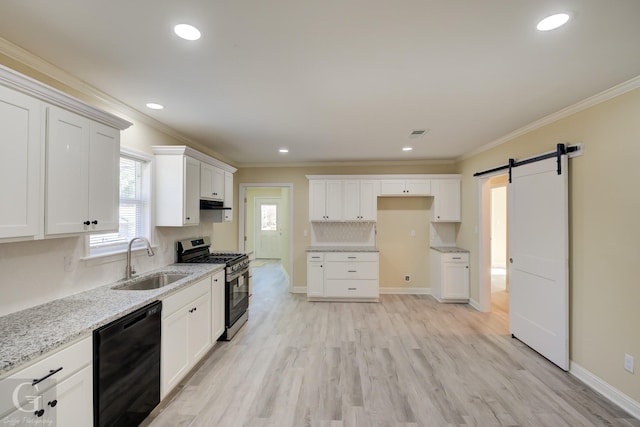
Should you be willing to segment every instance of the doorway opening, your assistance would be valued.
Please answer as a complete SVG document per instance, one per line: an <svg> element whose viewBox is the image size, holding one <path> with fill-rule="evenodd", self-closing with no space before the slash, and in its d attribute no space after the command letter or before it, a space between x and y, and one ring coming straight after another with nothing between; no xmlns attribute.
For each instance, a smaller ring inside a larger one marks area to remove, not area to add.
<svg viewBox="0 0 640 427"><path fill-rule="evenodd" d="M479 232L480 240L480 276L479 280L480 310L486 312L492 312L504 316L508 322L509 304L508 246L507 208L508 204L507 197L508 174L497 174L492 176L484 177L479 180L480 189L480 228Z"/></svg>
<svg viewBox="0 0 640 427"><path fill-rule="evenodd" d="M251 253L252 263L252 270L267 266L281 268L290 286L293 268L292 254L292 213L293 203L292 184L240 184L240 193L239 232L240 249Z"/></svg>

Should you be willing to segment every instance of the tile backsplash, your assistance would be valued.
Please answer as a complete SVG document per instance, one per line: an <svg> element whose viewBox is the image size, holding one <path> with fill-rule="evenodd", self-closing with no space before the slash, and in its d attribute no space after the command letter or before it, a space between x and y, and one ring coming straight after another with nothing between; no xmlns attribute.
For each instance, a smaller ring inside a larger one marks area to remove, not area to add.
<svg viewBox="0 0 640 427"><path fill-rule="evenodd" d="M312 246L333 245L376 246L376 222L315 222L311 224L311 242Z"/></svg>

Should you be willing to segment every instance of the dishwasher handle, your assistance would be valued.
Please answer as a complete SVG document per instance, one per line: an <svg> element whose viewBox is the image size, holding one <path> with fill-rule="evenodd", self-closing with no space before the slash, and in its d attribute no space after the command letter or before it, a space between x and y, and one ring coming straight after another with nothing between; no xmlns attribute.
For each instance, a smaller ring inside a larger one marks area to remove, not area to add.
<svg viewBox="0 0 640 427"><path fill-rule="evenodd" d="M142 322L153 317L158 317L158 322L160 317L162 304L161 301L156 301L125 316L110 323L94 331L94 346L99 346L113 337L117 336L119 333L135 327Z"/></svg>

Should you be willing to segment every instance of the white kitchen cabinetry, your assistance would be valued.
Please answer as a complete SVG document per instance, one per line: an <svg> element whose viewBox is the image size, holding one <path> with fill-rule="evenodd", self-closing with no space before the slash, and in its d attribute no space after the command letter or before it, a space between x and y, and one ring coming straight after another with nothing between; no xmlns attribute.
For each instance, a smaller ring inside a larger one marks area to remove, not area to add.
<svg viewBox="0 0 640 427"><path fill-rule="evenodd" d="M379 256L377 252L326 252L322 253L314 252L308 254L308 272L307 295L309 299L341 300L346 299L358 301L377 301L379 297ZM311 257L321 254L323 261L318 268L318 262Z"/></svg>
<svg viewBox="0 0 640 427"><path fill-rule="evenodd" d="M461 204L460 179L438 179L432 181L432 186L434 197L433 207L434 215L433 222L461 222Z"/></svg>
<svg viewBox="0 0 640 427"><path fill-rule="evenodd" d="M156 226L180 226L197 225L200 221L200 161L182 154L156 154L154 158L156 210Z"/></svg>
<svg viewBox="0 0 640 427"><path fill-rule="evenodd" d="M307 254L307 295L309 298L320 297L324 297L324 271L323 269L324 253L313 252Z"/></svg>
<svg viewBox="0 0 640 427"><path fill-rule="evenodd" d="M376 221L377 217L377 199L379 192L379 181L373 180L343 180L343 206L342 219L346 221Z"/></svg>
<svg viewBox="0 0 640 427"><path fill-rule="evenodd" d="M224 201L225 189L225 171L219 168L202 162L200 173L200 198L207 200Z"/></svg>
<svg viewBox="0 0 640 427"><path fill-rule="evenodd" d="M225 272L223 269L212 276L212 289L211 296L212 306L211 315L212 313L211 322L212 337L211 339L212 343L215 343L225 330Z"/></svg>
<svg viewBox="0 0 640 427"><path fill-rule="evenodd" d="M389 179L380 181L380 196L428 196L432 195L431 188L431 181L428 179Z"/></svg>
<svg viewBox="0 0 640 427"><path fill-rule="evenodd" d="M120 146L118 130L92 121L77 114L49 105L46 148L46 195L45 234L49 235L85 232L97 232L114 231L118 229L119 191L119 156Z"/></svg>
<svg viewBox="0 0 640 427"><path fill-rule="evenodd" d="M76 427L93 426L93 397L92 338L88 337L62 350L55 352L38 362L11 375L3 381L12 382L19 380L26 380L21 386L23 393L18 394L25 399L18 401L19 408L15 407L14 402L10 399L3 399L0 403L0 425L51 425ZM32 385L32 379L40 379L48 377L36 385ZM1 386L4 391L6 383Z"/></svg>
<svg viewBox="0 0 640 427"><path fill-rule="evenodd" d="M201 358L211 346L211 327L212 323L211 306L211 276L201 281L176 294L170 296L163 301L162 323L161 358L161 399L166 396Z"/></svg>
<svg viewBox="0 0 640 427"><path fill-rule="evenodd" d="M432 249L431 254L431 288L432 294L439 302L468 302L469 298L469 254L465 252L443 253Z"/></svg>
<svg viewBox="0 0 640 427"><path fill-rule="evenodd" d="M12 90L0 86L0 200L4 200L0 214L0 239L17 238L35 238L39 231L39 217L40 196L42 132L41 102L33 98Z"/></svg>
<svg viewBox="0 0 640 427"><path fill-rule="evenodd" d="M342 220L342 180L309 180L309 215L310 221L338 221Z"/></svg>

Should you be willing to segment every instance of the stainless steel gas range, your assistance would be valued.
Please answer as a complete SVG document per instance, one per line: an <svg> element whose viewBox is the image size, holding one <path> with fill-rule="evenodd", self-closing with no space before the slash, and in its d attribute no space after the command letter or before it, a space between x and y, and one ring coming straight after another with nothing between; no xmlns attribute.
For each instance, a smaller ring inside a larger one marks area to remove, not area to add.
<svg viewBox="0 0 640 427"><path fill-rule="evenodd" d="M207 236L177 241L177 263L198 263L225 264L225 314L226 328L220 340L230 340L248 320L249 290L249 271L250 259L246 254L233 252L210 252L211 240Z"/></svg>

